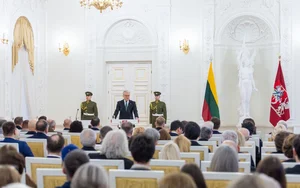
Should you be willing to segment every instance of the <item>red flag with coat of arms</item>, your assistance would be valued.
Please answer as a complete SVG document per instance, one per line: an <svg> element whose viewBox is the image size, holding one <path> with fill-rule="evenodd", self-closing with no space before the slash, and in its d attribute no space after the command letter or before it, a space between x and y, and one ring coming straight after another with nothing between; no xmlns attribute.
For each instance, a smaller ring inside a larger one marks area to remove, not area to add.
<svg viewBox="0 0 300 188"><path fill-rule="evenodd" d="M271 99L270 118L269 120L271 124L275 127L280 120L282 120L286 121L290 119L290 115L289 104L288 94L286 88L283 74L281 66L281 61L279 57L279 63L276 78L275 77L274 90Z"/></svg>

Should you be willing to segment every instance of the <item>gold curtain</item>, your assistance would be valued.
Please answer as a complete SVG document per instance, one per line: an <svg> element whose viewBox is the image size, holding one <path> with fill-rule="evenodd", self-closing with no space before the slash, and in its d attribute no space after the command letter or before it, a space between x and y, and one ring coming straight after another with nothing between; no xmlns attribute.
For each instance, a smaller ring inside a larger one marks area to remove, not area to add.
<svg viewBox="0 0 300 188"><path fill-rule="evenodd" d="M12 52L12 71L13 71L18 62L18 53L19 49L23 47L24 44L25 46L25 48L28 53L28 56L30 67L32 74L34 74L34 37L32 27L29 21L26 17L22 16L23 17L19 17L15 25L14 32L14 40Z"/></svg>

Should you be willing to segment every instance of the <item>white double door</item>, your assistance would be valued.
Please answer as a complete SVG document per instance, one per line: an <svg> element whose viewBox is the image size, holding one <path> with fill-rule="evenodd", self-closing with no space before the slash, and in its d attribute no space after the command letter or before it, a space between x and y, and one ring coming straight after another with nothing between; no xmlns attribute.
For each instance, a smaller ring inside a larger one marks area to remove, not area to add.
<svg viewBox="0 0 300 188"><path fill-rule="evenodd" d="M107 63L108 71L108 106L109 104L108 113L109 115L113 115L116 105L118 101L123 99L123 91L126 90L130 91L130 99L136 102L138 112L140 120L139 124L144 126L149 124L149 104L152 99L151 90L151 63Z"/></svg>

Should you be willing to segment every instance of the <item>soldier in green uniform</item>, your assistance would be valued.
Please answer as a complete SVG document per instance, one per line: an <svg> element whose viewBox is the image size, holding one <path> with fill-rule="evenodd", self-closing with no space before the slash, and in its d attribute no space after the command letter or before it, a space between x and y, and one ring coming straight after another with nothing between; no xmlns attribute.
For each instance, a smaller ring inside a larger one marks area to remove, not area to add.
<svg viewBox="0 0 300 188"><path fill-rule="evenodd" d="M98 117L98 111L96 102L91 101L92 95L93 95L92 92L87 91L86 93L85 91L86 97L86 101L82 102L81 105L81 120L91 120L96 117Z"/></svg>
<svg viewBox="0 0 300 188"><path fill-rule="evenodd" d="M150 123L151 123L153 128L155 128L155 123L157 116L158 118L160 113L165 119L166 121L167 119L167 113L166 104L164 102L160 101L160 98L161 92L155 91L154 93L155 97L155 101L154 101L150 103L150 114L149 112L150 118Z"/></svg>

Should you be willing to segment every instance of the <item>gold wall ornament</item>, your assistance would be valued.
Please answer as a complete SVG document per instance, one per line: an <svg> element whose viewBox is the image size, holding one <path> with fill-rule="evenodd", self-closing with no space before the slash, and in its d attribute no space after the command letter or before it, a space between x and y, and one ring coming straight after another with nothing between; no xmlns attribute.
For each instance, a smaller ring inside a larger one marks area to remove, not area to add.
<svg viewBox="0 0 300 188"><path fill-rule="evenodd" d="M121 0L80 0L80 3L81 7L88 8L90 9L91 5L92 6L99 10L100 12L101 13L108 8L110 8L112 10L117 9L122 7L123 3Z"/></svg>
<svg viewBox="0 0 300 188"><path fill-rule="evenodd" d="M3 45L4 44L8 44L8 40L9 41L5 33L3 33L3 37L0 39Z"/></svg>
<svg viewBox="0 0 300 188"><path fill-rule="evenodd" d="M183 42L179 41L179 42L180 51L181 50L185 53L183 54L188 54L190 50L189 43L189 41L185 39L184 40Z"/></svg>
<svg viewBox="0 0 300 188"><path fill-rule="evenodd" d="M68 56L70 52L70 48L68 43L66 41L63 46L63 47L62 49L59 43L59 52L61 52L66 56Z"/></svg>

